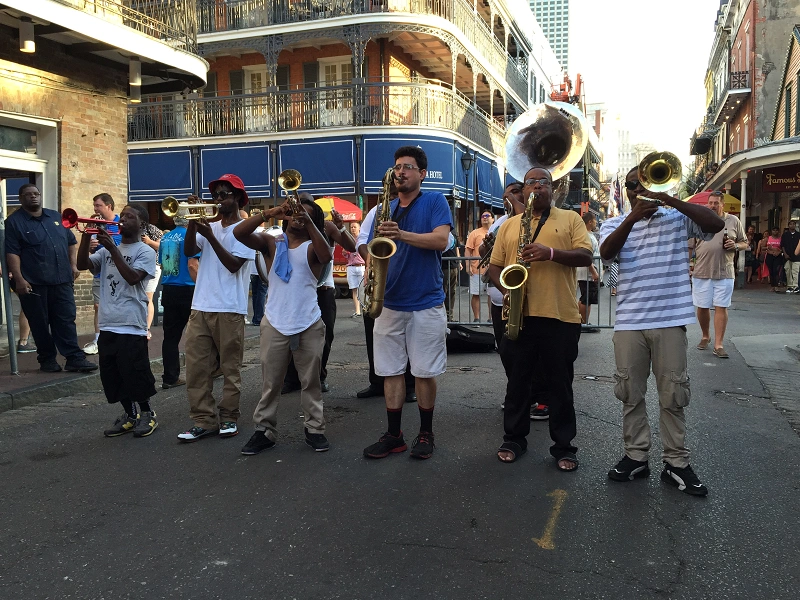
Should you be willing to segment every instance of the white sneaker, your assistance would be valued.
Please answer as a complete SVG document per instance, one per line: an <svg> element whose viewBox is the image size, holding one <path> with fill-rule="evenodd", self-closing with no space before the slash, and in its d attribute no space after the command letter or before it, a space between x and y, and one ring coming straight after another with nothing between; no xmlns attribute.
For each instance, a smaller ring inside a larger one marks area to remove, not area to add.
<svg viewBox="0 0 800 600"><path fill-rule="evenodd" d="M98 347L97 342L93 341L85 345L83 348L84 353L89 355L93 355L98 354Z"/></svg>

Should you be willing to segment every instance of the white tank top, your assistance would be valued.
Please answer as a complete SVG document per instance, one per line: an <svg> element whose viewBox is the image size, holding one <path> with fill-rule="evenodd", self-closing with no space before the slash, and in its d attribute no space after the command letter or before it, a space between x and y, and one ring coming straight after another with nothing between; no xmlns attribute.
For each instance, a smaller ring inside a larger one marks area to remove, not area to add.
<svg viewBox="0 0 800 600"><path fill-rule="evenodd" d="M304 331L321 318L321 313L316 294L317 280L308 263L308 248L312 241L306 241L296 248L287 250L292 271L289 282L284 282L271 268L268 277L269 291L266 306L265 315L271 325L283 335L290 336Z"/></svg>

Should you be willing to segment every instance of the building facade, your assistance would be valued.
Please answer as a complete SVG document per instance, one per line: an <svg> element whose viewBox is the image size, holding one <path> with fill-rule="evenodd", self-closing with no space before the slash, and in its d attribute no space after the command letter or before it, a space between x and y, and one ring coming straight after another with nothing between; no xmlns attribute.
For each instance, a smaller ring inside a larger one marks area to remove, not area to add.
<svg viewBox="0 0 800 600"><path fill-rule="evenodd" d="M530 0L530 7L534 14L565 72L569 70L569 0Z"/></svg>
<svg viewBox="0 0 800 600"><path fill-rule="evenodd" d="M525 0L387 0L327 2L312 0L198 0L199 51L209 62L208 86L196 95L151 95L142 104L129 106L130 199L157 202L167 195L182 197L195 192L208 197L207 183L226 171L241 175L255 207L274 204L286 194L277 186L277 174L290 167L303 175L302 189L313 194L337 195L367 209L376 203L385 170L393 164L393 151L406 144L423 147L429 158L428 174L422 188L440 191L451 200L460 240L474 226L479 204L501 207L505 175L503 147L507 125L533 102L544 101L544 91L560 73L560 67Z"/></svg>
<svg viewBox="0 0 800 600"><path fill-rule="evenodd" d="M23 183L33 182L41 189L45 207L59 211L72 206L80 216L90 216L92 196L107 191L124 206L128 188L127 153L127 100L155 91L202 87L206 80L207 63L196 54L196 22L193 3L189 0L4 0L0 9L0 189L4 217L18 208L18 190ZM79 330L91 329L93 319L90 277L82 277L76 284Z"/></svg>

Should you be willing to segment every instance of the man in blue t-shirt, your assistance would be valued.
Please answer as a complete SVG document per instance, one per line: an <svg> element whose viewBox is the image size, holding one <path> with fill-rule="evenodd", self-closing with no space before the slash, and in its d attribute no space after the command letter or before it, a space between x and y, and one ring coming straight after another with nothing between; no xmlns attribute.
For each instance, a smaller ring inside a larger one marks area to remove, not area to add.
<svg viewBox="0 0 800 600"><path fill-rule="evenodd" d="M408 360L416 382L416 391L420 416L420 432L412 445L411 457L423 459L431 458L434 447L432 423L436 392L436 376L444 372L446 367L446 318L441 261L452 225L449 206L444 196L437 192L421 192L421 184L426 175L427 158L421 147L403 146L395 152L394 177L399 195L397 200L391 202L391 220L382 222L377 235L394 240L398 249L389 261L383 310L374 325L374 361L376 374L384 377L384 392L387 408L388 430L378 441L364 450L364 457L380 458L408 449L401 430L401 418L405 397L404 371Z"/></svg>
<svg viewBox="0 0 800 600"><path fill-rule="evenodd" d="M161 239L159 249L159 261L162 266L162 281L161 304L163 308L163 332L162 353L163 363L162 388L167 389L185 385L185 380L180 378L179 344L185 327L190 317L198 265L198 255L189 258L184 255L184 244L187 220L181 217L175 217L175 229L165 234Z"/></svg>

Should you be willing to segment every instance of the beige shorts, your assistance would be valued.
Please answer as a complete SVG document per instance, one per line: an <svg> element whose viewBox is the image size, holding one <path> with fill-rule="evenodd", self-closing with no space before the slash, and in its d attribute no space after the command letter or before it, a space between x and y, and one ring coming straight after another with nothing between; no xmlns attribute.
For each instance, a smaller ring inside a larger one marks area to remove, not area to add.
<svg viewBox="0 0 800 600"><path fill-rule="evenodd" d="M374 324L374 358L375 374L385 377L405 374L407 362L410 362L412 375L421 378L432 378L444 373L446 369L446 335L447 319L443 304L427 309L409 312L397 311L385 308Z"/></svg>

